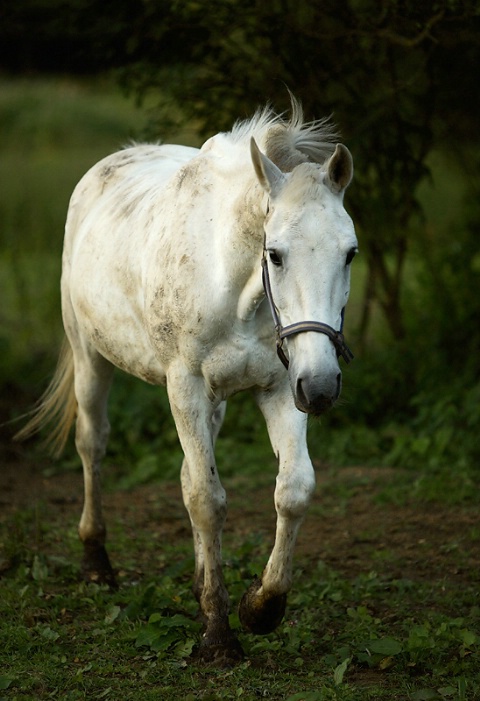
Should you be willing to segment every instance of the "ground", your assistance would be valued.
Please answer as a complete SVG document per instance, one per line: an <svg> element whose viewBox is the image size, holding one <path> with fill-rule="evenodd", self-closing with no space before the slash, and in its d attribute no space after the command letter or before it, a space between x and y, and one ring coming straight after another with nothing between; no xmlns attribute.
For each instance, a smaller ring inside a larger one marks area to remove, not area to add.
<svg viewBox="0 0 480 701"><path fill-rule="evenodd" d="M480 559L478 509L473 505L423 504L409 497L407 471L362 466L342 468L316 463L317 491L300 533L296 555L292 602L306 595L314 611L330 606L325 616L330 622L325 630L312 613L314 638L300 638L296 649L302 649L307 670L334 668L343 657L339 657L342 646L351 639L355 661L348 669L348 681L360 699L364 689L397 689L391 698L415 698L404 690L417 683L420 697L433 688L454 689L450 680L468 665L474 670L474 645L462 648L455 637L475 626ZM8 581L23 551L25 560L43 562L63 561L64 575L75 579L79 573L80 548L75 532L82 508L82 476L79 469L66 465L63 470L50 461L34 458L31 449L0 439L0 541L9 544L0 555L0 577ZM111 478L104 492L104 504L109 533L109 551L122 592L134 591L127 587L161 577L169 567L171 555L180 566L178 577L189 590L191 562L184 555L192 550L189 521L183 505L179 481L160 481L122 491ZM229 500L229 513L225 529L224 548L229 574L241 571L241 593L256 569L259 574L273 543L275 516L273 501L274 474L255 479L254 489L246 475L224 480ZM424 645L440 644L438 656L426 647L425 662L400 661L396 666L397 677L388 671L393 659L387 655L387 669L363 663L355 641L362 637L362 620L352 619L355 631L348 629L349 610L358 617L368 610L372 622L368 624L368 639L387 629L389 637L409 638L402 620L438 621ZM321 601L329 581L354 583L357 579L364 582L350 602L345 600L340 621L333 602ZM27 630L36 629L38 616L49 616L42 604L41 609L32 604L26 620ZM70 613L67 607L55 624L64 636ZM315 672L297 678L288 667L288 684L306 683ZM286 627L297 625L295 607L287 611ZM269 653L263 653L260 664L264 666L268 685L273 681L268 675ZM370 595L365 580L371 575L380 588ZM445 621L449 648L445 646L439 621ZM446 666L437 682L439 655ZM100 614L91 626L99 626L106 613ZM147 657L137 657L141 670ZM118 470L107 462L106 473ZM63 596L67 590L60 586L55 592ZM104 681L110 689L111 679L107 674ZM468 689L476 683L467 676ZM337 573L334 580L324 572ZM130 638L126 644L136 651ZM45 674L37 662L40 677Z"/></svg>
<svg viewBox="0 0 480 701"><path fill-rule="evenodd" d="M327 466L318 465L316 494L299 536L297 555L304 562L321 560L347 578L372 570L390 577L411 579L438 578L472 583L480 570L480 554L478 546L478 513L474 508L412 503L396 504L391 498L383 499L382 495L397 475L389 468L352 467L333 470ZM4 462L0 476L0 525L9 521L13 512L41 504L51 520L74 526L79 519L82 503L82 476L79 470L50 474L51 464L34 462L26 457L22 447L9 447L4 453ZM162 482L128 490L107 490L104 499L107 522L127 530L133 539L141 532L148 533L159 542L190 538L189 522L182 502L179 482ZM272 498L274 485L256 486L254 499L249 492L248 480L241 477L226 482L229 501L229 512L225 532L226 542L231 536L236 542L245 534L259 533L271 542L274 533L275 515ZM137 569L148 567L139 551L137 558Z"/></svg>

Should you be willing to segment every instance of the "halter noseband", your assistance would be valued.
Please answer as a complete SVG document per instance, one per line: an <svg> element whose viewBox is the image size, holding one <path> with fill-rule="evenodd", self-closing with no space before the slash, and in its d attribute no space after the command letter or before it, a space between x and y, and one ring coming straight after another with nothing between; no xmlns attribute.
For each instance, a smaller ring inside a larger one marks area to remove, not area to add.
<svg viewBox="0 0 480 701"><path fill-rule="evenodd" d="M337 357L341 355L348 364L355 357L348 347L344 339L343 333L344 309L342 309L341 316L341 327L339 331L324 323L313 321L307 321L299 322L283 327L282 326L278 312L273 299L270 281L266 252L265 247L262 259L262 277L265 293L268 300L275 326L277 353L281 361L288 371L289 361L283 349L283 340L287 337L299 333L309 331L313 331L326 334L336 349Z"/></svg>

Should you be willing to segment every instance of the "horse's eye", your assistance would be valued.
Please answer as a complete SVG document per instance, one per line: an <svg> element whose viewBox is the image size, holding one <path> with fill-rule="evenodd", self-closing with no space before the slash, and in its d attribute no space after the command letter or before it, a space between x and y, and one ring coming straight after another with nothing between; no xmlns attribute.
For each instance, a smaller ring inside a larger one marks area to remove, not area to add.
<svg viewBox="0 0 480 701"><path fill-rule="evenodd" d="M358 251L354 248L350 249L348 253L347 253L345 265L347 266L350 265L357 252Z"/></svg>
<svg viewBox="0 0 480 701"><path fill-rule="evenodd" d="M273 265L277 266L281 266L282 264L282 260L279 254L274 250L269 250L269 258Z"/></svg>

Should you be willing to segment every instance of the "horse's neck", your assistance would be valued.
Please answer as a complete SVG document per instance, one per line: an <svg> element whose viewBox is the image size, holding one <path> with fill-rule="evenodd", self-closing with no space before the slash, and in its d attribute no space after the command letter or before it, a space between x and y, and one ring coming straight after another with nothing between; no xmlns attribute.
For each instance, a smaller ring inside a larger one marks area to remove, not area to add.
<svg viewBox="0 0 480 701"><path fill-rule="evenodd" d="M222 266L226 276L238 292L237 317L243 320L249 320L254 314L264 296L261 272L261 260L263 249L264 196L251 168L247 168L247 177L238 177L238 189L226 209L228 216L228 225L221 235L220 249L222 258Z"/></svg>
<svg viewBox="0 0 480 701"><path fill-rule="evenodd" d="M237 317L243 321L250 321L254 316L260 304L264 298L264 292L261 275L260 262L258 267L253 270L238 298L237 311Z"/></svg>
<svg viewBox="0 0 480 701"><path fill-rule="evenodd" d="M199 201L199 216L204 225L192 233L197 239L197 245L205 246L215 253L210 257L211 277L215 288L224 290L223 301L232 310L236 309L236 317L247 321L253 316L264 295L261 277L261 259L263 248L263 226L265 206L263 191L256 178L250 155L248 144L231 144L226 135L221 134L211 138L202 148L200 156L192 161L192 178L184 178L183 188L191 187L193 193L197 188L197 181L203 182L205 198Z"/></svg>

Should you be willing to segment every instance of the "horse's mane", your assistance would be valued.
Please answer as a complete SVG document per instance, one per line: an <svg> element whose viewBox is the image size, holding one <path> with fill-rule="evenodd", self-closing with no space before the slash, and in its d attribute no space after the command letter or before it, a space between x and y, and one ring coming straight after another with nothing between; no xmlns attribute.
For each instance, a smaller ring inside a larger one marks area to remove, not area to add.
<svg viewBox="0 0 480 701"><path fill-rule="evenodd" d="M291 112L290 117L287 121L282 114L278 114L268 105L258 110L251 119L236 122L229 136L236 143L247 141L253 136L259 145L270 159L285 172L291 171L295 166L308 161L321 164L334 153L334 145L338 140L338 134L334 124L327 118L305 122L301 103L291 95Z"/></svg>

